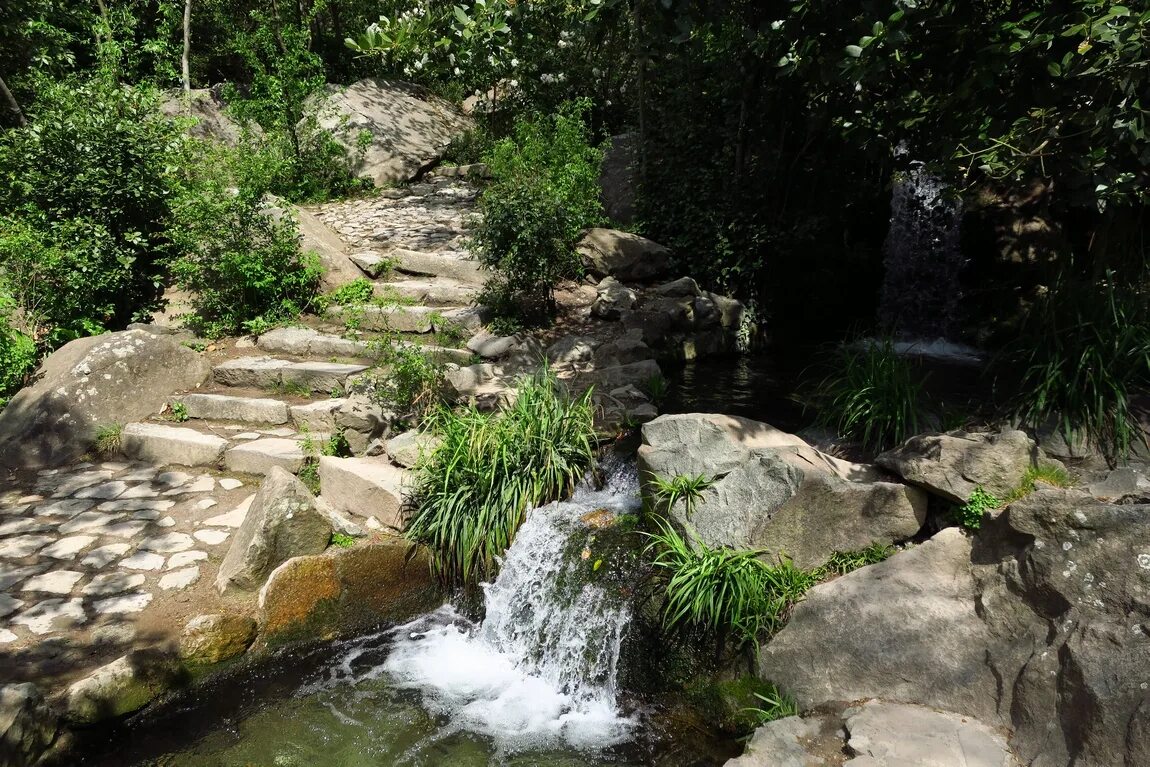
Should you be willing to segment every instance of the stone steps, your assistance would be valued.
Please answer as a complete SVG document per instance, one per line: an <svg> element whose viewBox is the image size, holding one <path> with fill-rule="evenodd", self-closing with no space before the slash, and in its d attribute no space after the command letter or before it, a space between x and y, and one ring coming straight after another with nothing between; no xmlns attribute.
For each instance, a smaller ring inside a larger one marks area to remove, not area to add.
<svg viewBox="0 0 1150 767"><path fill-rule="evenodd" d="M320 325L331 331L327 333L313 328L296 327L278 328L263 335L257 340L257 346L261 351L296 358L321 357L336 360L371 362L379 359L381 351L372 344L373 339L387 340L386 336L366 335L360 331L360 338L350 339L340 336L340 328L333 325ZM415 348L419 348L438 361L468 364L474 354L468 349L447 347L419 342L424 339L417 337L400 342Z"/></svg>
<svg viewBox="0 0 1150 767"><path fill-rule="evenodd" d="M308 361L300 362L266 356L252 356L232 359L213 367L213 380L221 386L238 387L248 387L271 390L288 389L318 393L328 393L345 390L350 377L368 370L369 365Z"/></svg>
<svg viewBox="0 0 1150 767"><path fill-rule="evenodd" d="M385 299L398 298L429 306L452 307L464 307L473 305L477 300L482 290L481 286L444 277L412 277L408 278L374 282L374 289L377 297Z"/></svg>
<svg viewBox="0 0 1150 767"><path fill-rule="evenodd" d="M397 247L390 250L360 250L349 255L349 259L370 278L377 279L393 273L450 280L458 285L483 286L487 278L487 271L464 251L449 251L428 252Z"/></svg>
<svg viewBox="0 0 1150 767"><path fill-rule="evenodd" d="M482 307L389 306L366 305L330 306L324 316L329 319L341 320L346 324L353 324L362 330L381 332L394 332L419 335L460 329L470 331L478 330L486 321L488 314Z"/></svg>

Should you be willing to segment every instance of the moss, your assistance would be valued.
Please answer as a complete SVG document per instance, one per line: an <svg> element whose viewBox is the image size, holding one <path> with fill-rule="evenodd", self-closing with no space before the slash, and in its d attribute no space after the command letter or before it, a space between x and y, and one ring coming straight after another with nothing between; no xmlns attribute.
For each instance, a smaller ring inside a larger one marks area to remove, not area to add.
<svg viewBox="0 0 1150 767"><path fill-rule="evenodd" d="M758 696L768 697L776 692L773 686L750 674L745 674L733 679L698 678L685 688L684 695L688 702L704 714L711 724L725 732L735 735L748 734L760 724L760 718L756 712L764 703Z"/></svg>

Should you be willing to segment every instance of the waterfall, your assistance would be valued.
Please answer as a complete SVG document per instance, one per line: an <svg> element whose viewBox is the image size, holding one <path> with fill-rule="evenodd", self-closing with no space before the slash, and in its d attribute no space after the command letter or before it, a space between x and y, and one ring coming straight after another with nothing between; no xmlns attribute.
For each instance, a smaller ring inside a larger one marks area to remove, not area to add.
<svg viewBox="0 0 1150 767"><path fill-rule="evenodd" d="M616 676L622 638L630 618L629 605L615 593L586 579L592 564L580 557L580 549L591 532L579 518L603 508L616 513L634 512L638 506L638 484L634 467L615 472L601 491L582 485L569 501L547 505L530 511L504 558L496 581L484 585L485 619L476 626L447 605L393 631L395 645L383 667L397 686L421 691L426 708L450 721L445 731L465 730L488 736L500 750L511 751L567 746L582 749L603 748L626 740L635 722L617 709Z"/></svg>
<svg viewBox="0 0 1150 767"><path fill-rule="evenodd" d="M956 328L961 296L959 276L965 263L960 247L961 201L949 192L951 188L916 162L893 186L890 228L883 248L885 273L880 302L879 321L883 328L902 338L931 339L951 337Z"/></svg>

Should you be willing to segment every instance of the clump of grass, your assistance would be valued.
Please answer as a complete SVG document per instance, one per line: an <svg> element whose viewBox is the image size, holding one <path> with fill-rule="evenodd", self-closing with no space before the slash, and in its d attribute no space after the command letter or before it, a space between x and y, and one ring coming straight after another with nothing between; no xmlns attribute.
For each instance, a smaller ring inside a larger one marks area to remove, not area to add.
<svg viewBox="0 0 1150 767"><path fill-rule="evenodd" d="M907 360L896 352L892 338L839 346L830 362L831 372L817 385L818 425L857 440L870 449L881 450L898 444L919 431L926 418L926 399L922 384Z"/></svg>
<svg viewBox="0 0 1150 767"><path fill-rule="evenodd" d="M373 297L373 284L370 280L361 277L341 286L335 290L320 296L315 300L320 311L325 311L332 306L346 307L360 305L369 303Z"/></svg>
<svg viewBox="0 0 1150 767"><path fill-rule="evenodd" d="M669 385L666 379L660 374L656 374L647 379L641 386L642 391L646 394L651 403L658 405L663 402L666 398L669 391Z"/></svg>
<svg viewBox="0 0 1150 767"><path fill-rule="evenodd" d="M651 477L652 493L653 499L661 512L669 513L679 501L683 502L685 514L689 519L695 509L695 505L702 497L702 492L714 485L715 480L701 474L695 476L679 475L669 479L657 476Z"/></svg>
<svg viewBox="0 0 1150 767"><path fill-rule="evenodd" d="M277 396L311 397L311 390L309 386L299 381L293 380L276 382L267 387L270 392Z"/></svg>
<svg viewBox="0 0 1150 767"><path fill-rule="evenodd" d="M794 698L778 689L774 684L766 683L769 689L762 693L754 692L754 697L760 701L762 705L745 709L755 720L755 727L761 726L769 722L788 717L799 715L799 707Z"/></svg>
<svg viewBox="0 0 1150 767"><path fill-rule="evenodd" d="M107 457L119 454L122 448L122 436L123 424L113 424L99 427L96 432L94 450L101 456Z"/></svg>
<svg viewBox="0 0 1150 767"><path fill-rule="evenodd" d="M783 625L791 609L818 580L815 575L794 566L790 560L784 559L776 566L762 560L763 551L710 547L691 531L692 541L688 542L667 519L656 518L657 532L647 534L651 540L647 550L657 552L652 565L666 573L666 600L663 619L666 628L692 627L715 633L721 640L730 634L739 646L773 634Z"/></svg>
<svg viewBox="0 0 1150 767"><path fill-rule="evenodd" d="M593 464L593 410L589 392L572 399L549 372L522 381L515 401L494 413L482 413L473 407L457 411L442 407L430 411L424 426L438 435L442 442L417 464L411 497L411 513L404 532L409 539L430 547L433 571L446 582L471 583L494 572L497 558L508 548L529 509L567 495Z"/></svg>
<svg viewBox="0 0 1150 767"><path fill-rule="evenodd" d="M1068 488L1073 486L1073 478L1063 467L1051 464L1029 467L1024 473L1019 483L1002 501L1003 506L1021 500L1035 491L1039 482L1061 488Z"/></svg>
<svg viewBox="0 0 1150 767"><path fill-rule="evenodd" d="M385 410L396 414L402 420L419 422L432 409L443 403L445 391L445 366L417 344L404 340L392 333L373 340L369 344L378 361L377 367L364 376L360 376L352 386L354 392L364 394Z"/></svg>
<svg viewBox="0 0 1150 767"><path fill-rule="evenodd" d="M869 546L859 550L842 552L838 551L833 552L826 563L816 570L817 575L820 580L830 577L844 575L866 566L884 561L898 551L894 547L879 543L874 543Z"/></svg>

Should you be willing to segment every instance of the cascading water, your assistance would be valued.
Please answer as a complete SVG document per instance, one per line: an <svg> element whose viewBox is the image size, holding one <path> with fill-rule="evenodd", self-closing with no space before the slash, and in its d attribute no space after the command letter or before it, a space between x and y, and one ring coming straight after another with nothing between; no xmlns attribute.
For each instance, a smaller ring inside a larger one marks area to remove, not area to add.
<svg viewBox="0 0 1150 767"><path fill-rule="evenodd" d="M480 625L472 624L448 606L393 630L395 643L384 668L398 686L421 690L426 708L450 720L443 734L460 729L486 735L503 751L535 750L562 746L586 749L606 747L626 740L635 721L620 714L616 702L616 677L622 637L631 616L627 603L608 590L586 580L590 564L570 549L572 541L591 533L579 518L604 508L617 513L634 512L638 506L637 478L633 467L614 472L603 491L581 486L570 500L531 510L506 555L496 581L484 586L486 617Z"/></svg>
<svg viewBox="0 0 1150 767"><path fill-rule="evenodd" d="M921 163L913 162L908 171L896 180L893 191L890 229L884 244L884 275L878 319L882 327L902 338L933 339L953 337L962 294L959 277L965 262L960 247L961 202L945 183L930 173Z"/></svg>

